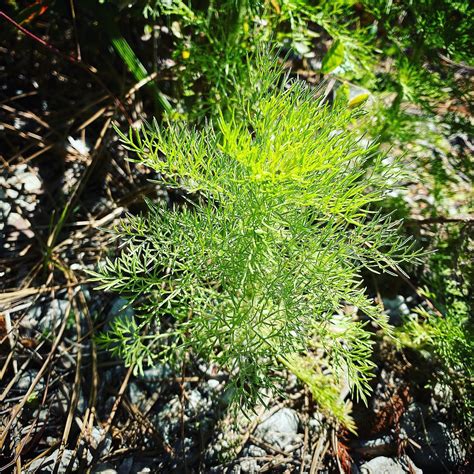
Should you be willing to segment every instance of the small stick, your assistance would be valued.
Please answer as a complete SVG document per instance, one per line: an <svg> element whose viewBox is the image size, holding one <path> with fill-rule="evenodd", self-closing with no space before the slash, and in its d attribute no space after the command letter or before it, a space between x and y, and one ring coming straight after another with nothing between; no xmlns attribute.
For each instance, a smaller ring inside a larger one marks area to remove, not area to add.
<svg viewBox="0 0 474 474"><path fill-rule="evenodd" d="M49 365L56 351L61 340L68 321L68 317L70 310L70 304L65 313L64 319L52 346L49 355L35 377L30 387L21 401L21 402L16 405L11 412L10 418L4 427L3 431L0 436L0 449L2 448L7 438L10 428L25 405L30 397L39 381L49 367Z"/></svg>
<svg viewBox="0 0 474 474"><path fill-rule="evenodd" d="M0 17L3 17L20 31L46 48L55 54L60 56L68 61L76 64L80 62L78 59L70 55L65 54L55 47L36 35L25 28L1 10L0 11ZM89 66L86 66L90 72L96 72L96 70ZM84 63L81 63L83 66L84 68Z"/></svg>
<svg viewBox="0 0 474 474"><path fill-rule="evenodd" d="M70 404L58 453L54 467L53 472L55 474L58 472L63 455L69 436L75 411L78 403L81 377L82 351L81 345L78 344L76 360L75 375ZM75 322L77 337L79 340L81 336L81 329L80 312L71 290L69 289L70 302L74 309Z"/></svg>
<svg viewBox="0 0 474 474"><path fill-rule="evenodd" d="M303 446L301 454L300 474L304 474L305 462L305 457L308 445L309 431L308 424L309 426L309 404L308 389L305 384L304 391L304 414L305 412L304 419L305 424L304 427L304 435Z"/></svg>

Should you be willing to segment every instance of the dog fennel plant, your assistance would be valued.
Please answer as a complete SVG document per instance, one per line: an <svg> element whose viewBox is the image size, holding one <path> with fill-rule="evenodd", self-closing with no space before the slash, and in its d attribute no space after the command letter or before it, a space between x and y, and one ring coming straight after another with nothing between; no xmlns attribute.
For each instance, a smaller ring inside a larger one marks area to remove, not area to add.
<svg viewBox="0 0 474 474"><path fill-rule="evenodd" d="M308 384L321 407L347 425L351 424L345 408L338 400L337 381L346 377L355 394L365 399L373 365L370 359L372 341L365 325L371 320L388 330L380 308L365 296L360 273L363 268L374 271L396 269L401 261L417 259L417 253L397 234L398 224L372 210L399 171L388 165L374 144L364 145L350 123L360 112L326 104L305 84L284 80L282 87L269 86L278 82L278 76L269 74L256 94L242 103L243 114L224 114L199 130L177 123L162 127L155 124L120 135L125 147L136 155L136 160L158 172L166 186L187 191L187 204L176 209L149 202L147 216L130 216L114 231L121 244L121 252L115 259L106 258L95 276L103 289L116 291L138 306L139 317L131 318L118 317L100 338L101 343L138 370L152 361L168 361L189 350L229 371L233 399L244 406L261 397L262 389L274 387L278 371L283 365ZM314 355L323 353L333 375L325 379ZM366 317L357 319L347 308L354 307Z"/></svg>

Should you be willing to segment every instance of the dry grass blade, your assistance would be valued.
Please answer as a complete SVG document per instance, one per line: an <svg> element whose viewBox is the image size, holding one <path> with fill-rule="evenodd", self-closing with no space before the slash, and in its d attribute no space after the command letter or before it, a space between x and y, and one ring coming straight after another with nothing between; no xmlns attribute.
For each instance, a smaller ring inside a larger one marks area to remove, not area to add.
<svg viewBox="0 0 474 474"><path fill-rule="evenodd" d="M37 384L49 367L51 362L62 339L63 334L67 324L69 312L71 308L70 304L66 311L65 316L52 345L51 349L48 356L41 367L26 393L20 402L14 407L1 435L0 436L0 449L2 449L10 428L25 405L33 392Z"/></svg>
<svg viewBox="0 0 474 474"><path fill-rule="evenodd" d="M324 428L320 435L318 440L313 451L311 464L310 469L310 474L314 474L318 472L318 471L322 466L322 461L327 452L329 448L330 443L327 439L327 430L328 429Z"/></svg>
<svg viewBox="0 0 474 474"><path fill-rule="evenodd" d="M305 385L304 390L304 433L303 446L301 456L300 474L304 474L305 465L305 461L306 453L308 448L309 432L309 396L307 387Z"/></svg>
<svg viewBox="0 0 474 474"><path fill-rule="evenodd" d="M97 448L90 463L90 466L93 466L96 462L98 458L101 446L110 430L116 414L121 402L134 368L132 365L128 370L120 387L115 400L109 416L104 426L103 425L102 433L99 440L97 444ZM90 472L90 467L87 471Z"/></svg>
<svg viewBox="0 0 474 474"><path fill-rule="evenodd" d="M81 385L82 350L81 345L77 344L77 351L74 383L72 389L72 396L70 402L60 446L53 472L57 473L61 463L64 450L68 440L73 419L79 398L79 392ZM69 291L70 302L74 309L75 324L77 340L81 340L81 325L79 308L71 292Z"/></svg>
<svg viewBox="0 0 474 474"><path fill-rule="evenodd" d="M28 366L34 357L34 353L31 353L29 357L25 361L14 376L11 379L6 386L3 391L0 395L0 403L4 401L9 393L11 389ZM43 341L37 346L36 350L39 350L46 343ZM6 370L5 368L1 371ZM10 353L13 354L13 352Z"/></svg>
<svg viewBox="0 0 474 474"><path fill-rule="evenodd" d="M47 286L26 288L8 292L0 293L0 305L10 305L14 303L22 300L30 296L38 295L51 292L70 288L82 285L86 281L79 281L71 285L57 285L50 287Z"/></svg>

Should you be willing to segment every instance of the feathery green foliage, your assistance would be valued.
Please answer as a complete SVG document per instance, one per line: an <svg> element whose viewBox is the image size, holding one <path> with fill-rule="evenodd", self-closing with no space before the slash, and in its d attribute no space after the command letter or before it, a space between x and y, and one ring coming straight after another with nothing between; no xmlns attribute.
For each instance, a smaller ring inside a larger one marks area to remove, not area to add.
<svg viewBox="0 0 474 474"><path fill-rule="evenodd" d="M424 294L435 302L441 311L437 314L428 308L419 307L416 312L408 317L404 325L397 329L397 338L401 345L415 349L430 362L435 364L441 369L436 375L436 381L446 383L455 393L454 407L459 417L464 423L468 436L471 436L474 410L474 393L472 360L474 360L474 328L472 318L472 283L474 279L474 265L471 258L474 241L468 234L468 227L460 231L458 226L448 226L448 238L440 239L436 242L437 252L429 257L429 273L426 277L430 290L425 289Z"/></svg>
<svg viewBox="0 0 474 474"><path fill-rule="evenodd" d="M179 0L141 0L133 3L132 10L143 16L148 26L164 23L173 37L173 57L177 64L176 110L182 111L188 120L199 121L214 114L220 108L231 108L235 92L245 87L242 83L248 64L245 60L247 54L257 51L261 43L272 42L304 58L321 60L319 72L329 74L343 84L351 83L366 89L374 96L374 120L370 127L376 137L380 135L387 142L420 142L419 129L431 139L443 132L433 130L432 122L452 121L450 117L438 118L440 100L451 96L468 105L470 84L465 84L456 72L459 67L472 65L472 36L469 29L474 20L469 0L435 0L386 2L379 0L322 0L318 1L300 0L233 0L194 2ZM103 1L125 9L126 3L118 0Z"/></svg>
<svg viewBox="0 0 474 474"><path fill-rule="evenodd" d="M175 123L163 128L156 123L144 129L120 135L125 146L142 163L160 173L166 186L184 189L188 194L188 204L176 210L149 202L147 216L130 216L117 231L123 251L115 258L106 260L96 276L103 289L116 291L138 303L142 315L135 322L117 323L101 341L139 368L147 361L171 357L188 349L228 370L236 399L244 406L259 397L260 389L274 387L277 367L294 365L295 357L318 345L326 351L334 374L347 374L357 396L365 397L371 372L370 339L364 323L342 309L350 304L384 329L388 326L378 307L364 295L360 274L361 268L389 271L405 260L417 257L397 231L397 223L371 210L371 205L383 198L387 185L400 171L387 163L373 143L365 144L350 122L361 112L325 105L313 90L298 82L280 81L279 73L262 60L258 69L263 71L252 101L242 99L242 114L223 116L199 130Z"/></svg>

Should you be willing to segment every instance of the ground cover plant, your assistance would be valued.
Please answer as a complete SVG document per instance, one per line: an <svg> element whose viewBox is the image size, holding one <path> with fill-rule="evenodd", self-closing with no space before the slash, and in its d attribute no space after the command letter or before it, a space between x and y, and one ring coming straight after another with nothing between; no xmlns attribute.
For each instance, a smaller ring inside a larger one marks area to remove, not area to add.
<svg viewBox="0 0 474 474"><path fill-rule="evenodd" d="M472 219L472 8L466 0L431 1L188 0L8 0L0 8L0 468L6 472L338 472L414 472L472 472Z"/></svg>
<svg viewBox="0 0 474 474"><path fill-rule="evenodd" d="M104 344L140 368L144 361L171 357L170 351L189 348L232 372L230 379L240 405L257 401L259 388L272 387L272 372L282 364L292 368L297 358L318 344L328 351L331 366L340 378L346 372L358 396L366 397L372 364L370 360L370 335L356 314L343 314L343 304L354 307L383 328L387 327L379 307L365 297L359 268L397 270L401 262L418 258L405 238L398 235L398 225L371 208L387 191L387 185L402 173L396 165L386 163L374 144L362 142L358 131L350 128L356 114L352 109L324 104L314 91L301 83L284 81L280 88L271 87L280 78L261 61L255 82L260 86L250 102L243 102L244 118L238 113L197 130L178 124L161 130L156 122L151 127L121 135L122 141L138 160L158 172L166 185L184 189L194 197L182 208L171 210L149 203L149 216L132 217L116 231L123 253L115 259L107 260L100 273L101 289L116 291L134 301L144 298L143 315L137 322L119 320L102 339ZM150 334L170 324L172 330Z"/></svg>

